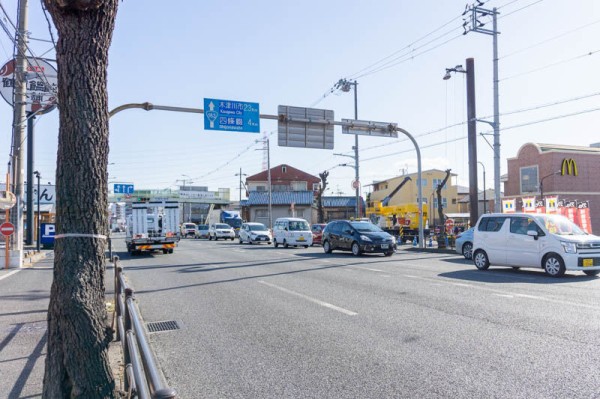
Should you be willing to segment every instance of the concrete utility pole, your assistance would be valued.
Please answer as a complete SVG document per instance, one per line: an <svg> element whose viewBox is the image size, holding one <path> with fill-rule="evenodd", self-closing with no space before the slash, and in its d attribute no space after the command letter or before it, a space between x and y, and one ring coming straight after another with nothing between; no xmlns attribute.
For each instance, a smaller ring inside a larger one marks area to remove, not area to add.
<svg viewBox="0 0 600 399"><path fill-rule="evenodd" d="M475 226L478 219L478 181L477 174L478 170L477 155L476 113L474 63L474 58L468 58L466 62L467 88L468 140L469 178L470 216L470 227Z"/></svg>
<svg viewBox="0 0 600 399"><path fill-rule="evenodd" d="M28 0L19 0L19 10L17 32L17 42L15 59L14 86L13 118L12 159L12 177L13 191L16 196L16 212L11 213L13 223L15 226L15 232L12 236L13 249L17 258L18 266L21 266L22 261L24 225L23 220L24 171L23 165L24 155L24 129L26 117L26 83L27 61L26 57L28 20ZM31 225L31 219L27 222Z"/></svg>
<svg viewBox="0 0 600 399"><path fill-rule="evenodd" d="M465 73L467 77L467 109L468 131L468 146L469 168L469 192L470 214L470 225L474 226L478 218L478 193L477 170L477 162L476 119L475 83L474 72L474 61L471 57L466 60L466 71L460 64L453 68L446 68L446 73L442 79L447 80L451 78L451 72L461 73Z"/></svg>
<svg viewBox="0 0 600 399"><path fill-rule="evenodd" d="M471 9L465 10L464 15L471 11L470 18L463 23L463 27L465 30L463 34L467 34L470 31L491 35L493 38L493 92L494 102L493 106L494 110L493 122L478 120L478 121L487 123L491 125L494 131L493 137L494 167L494 211L497 212L501 209L500 170L500 130L499 107L499 87L498 64L498 41L497 37L499 33L497 27L497 16L499 13L496 8L490 10L477 6L471 6ZM479 21L479 17L484 17L487 16L492 16L492 30L483 28L485 24ZM470 25L469 29L466 28Z"/></svg>

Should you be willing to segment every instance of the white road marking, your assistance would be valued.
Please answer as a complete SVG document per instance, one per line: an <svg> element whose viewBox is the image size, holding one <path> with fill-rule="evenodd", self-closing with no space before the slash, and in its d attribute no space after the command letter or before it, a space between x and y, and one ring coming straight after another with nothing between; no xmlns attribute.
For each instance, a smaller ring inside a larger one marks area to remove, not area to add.
<svg viewBox="0 0 600 399"><path fill-rule="evenodd" d="M274 284L261 280L257 281L260 283L279 290L286 293L300 297L309 301L325 307L342 313L350 316L354 316L358 314L358 313L345 309L323 301L292 291Z"/></svg>
<svg viewBox="0 0 600 399"><path fill-rule="evenodd" d="M510 298L514 298L514 296L513 295L505 294L492 293L492 295L500 297Z"/></svg>
<svg viewBox="0 0 600 399"><path fill-rule="evenodd" d="M364 267L358 266L350 266L353 268L364 270L376 272L385 272L382 270L376 269Z"/></svg>
<svg viewBox="0 0 600 399"><path fill-rule="evenodd" d="M440 278L424 277L409 275L402 275L405 277L416 279L428 282L434 285L442 284L465 287L491 293L493 295L507 297L516 297L536 300L563 305L596 310L600 310L600 307L594 305L568 301L541 296L537 296L490 288L484 285L474 284L470 285L442 280ZM489 283L482 283L487 285Z"/></svg>
<svg viewBox="0 0 600 399"><path fill-rule="evenodd" d="M15 270L8 273L3 276L0 276L0 280L4 279L19 272L21 270L19 269L17 270Z"/></svg>

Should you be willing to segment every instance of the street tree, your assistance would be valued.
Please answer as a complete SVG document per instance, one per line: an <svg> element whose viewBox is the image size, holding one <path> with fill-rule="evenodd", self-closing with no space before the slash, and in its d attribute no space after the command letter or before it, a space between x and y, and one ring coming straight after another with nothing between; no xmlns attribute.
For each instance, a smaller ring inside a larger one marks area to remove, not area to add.
<svg viewBox="0 0 600 399"><path fill-rule="evenodd" d="M108 345L112 337L105 306L105 261L106 239L108 232L107 166L109 147L107 79L108 52L112 37L119 0L43 0L58 32L56 55L58 70L59 136L57 156L56 187L56 227L54 273L48 315L48 339L43 391L43 398L115 398L115 385L108 359Z"/></svg>
<svg viewBox="0 0 600 399"><path fill-rule="evenodd" d="M323 201L322 196L326 189L328 184L327 179L329 174L328 170L323 172L319 174L319 178L320 177L322 182L319 188L317 196L318 204L318 223L324 223L324 214Z"/></svg>

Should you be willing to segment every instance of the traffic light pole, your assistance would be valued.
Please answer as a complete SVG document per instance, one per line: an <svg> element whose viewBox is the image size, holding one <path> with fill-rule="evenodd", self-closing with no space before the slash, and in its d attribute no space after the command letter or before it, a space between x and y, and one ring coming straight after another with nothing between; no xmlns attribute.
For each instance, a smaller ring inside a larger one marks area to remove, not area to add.
<svg viewBox="0 0 600 399"><path fill-rule="evenodd" d="M260 119L276 120L280 122L303 122L321 125L335 125L347 127L362 127L372 129L376 128L368 122L364 122L355 120L351 122L342 122L331 120L307 120L299 118L291 118L284 115L273 115L259 114ZM166 106L155 105L147 102L145 103L135 103L125 104L114 109L109 112L109 118L120 112L129 109L160 110L204 114L204 109ZM418 173L418 182L422 181L421 153L418 144L414 138L409 132L390 123L386 125L385 131L389 132L400 132L407 136L414 145L417 153ZM418 184L418 191L419 217L419 248L424 248L423 211L422 184ZM271 215L271 197L269 194L269 210L270 224L272 224ZM269 188L271 188L270 175L270 159L268 159L269 181ZM267 137L267 151L269 151L269 142Z"/></svg>

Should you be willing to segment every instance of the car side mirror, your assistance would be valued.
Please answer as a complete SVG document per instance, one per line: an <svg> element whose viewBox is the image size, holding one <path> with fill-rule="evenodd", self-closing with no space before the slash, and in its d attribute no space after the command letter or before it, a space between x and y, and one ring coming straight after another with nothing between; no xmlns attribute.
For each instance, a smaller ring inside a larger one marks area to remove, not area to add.
<svg viewBox="0 0 600 399"><path fill-rule="evenodd" d="M528 230L527 233L527 235L533 237L536 241L538 238L538 232L535 230Z"/></svg>

